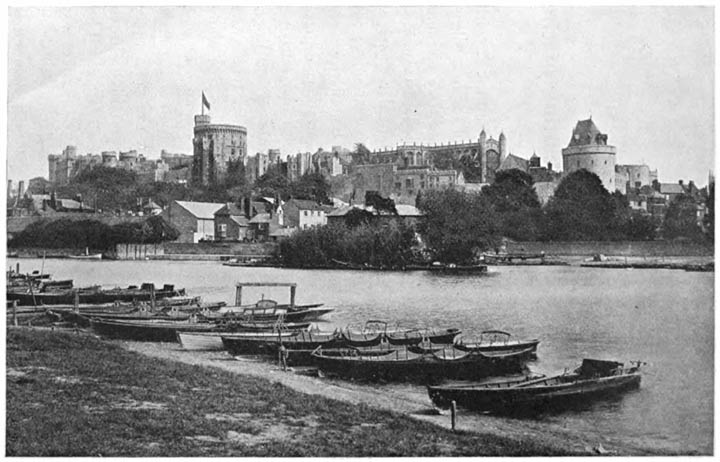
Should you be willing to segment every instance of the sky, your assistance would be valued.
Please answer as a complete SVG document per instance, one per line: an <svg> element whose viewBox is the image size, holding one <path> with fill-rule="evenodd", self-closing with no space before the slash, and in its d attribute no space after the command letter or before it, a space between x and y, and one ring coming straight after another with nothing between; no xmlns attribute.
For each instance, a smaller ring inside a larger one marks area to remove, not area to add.
<svg viewBox="0 0 720 462"><path fill-rule="evenodd" d="M14 180L48 175L47 157L75 144L80 154L136 149L150 158L159 158L161 149L192 155L193 116L200 113L202 90L210 101L212 122L246 126L249 155L278 147L284 155L341 145L351 149L359 141L374 150L406 142L429 143L476 140L482 128L495 139L503 130L511 153L528 159L533 152L562 169L561 149L567 146L576 121L591 118L617 149L617 164L645 164L657 169L662 182L694 179L698 185L707 185L708 171L714 168L714 102L715 60L714 13L712 7L668 7L192 7L11 7L8 13L7 129L7 175Z"/></svg>

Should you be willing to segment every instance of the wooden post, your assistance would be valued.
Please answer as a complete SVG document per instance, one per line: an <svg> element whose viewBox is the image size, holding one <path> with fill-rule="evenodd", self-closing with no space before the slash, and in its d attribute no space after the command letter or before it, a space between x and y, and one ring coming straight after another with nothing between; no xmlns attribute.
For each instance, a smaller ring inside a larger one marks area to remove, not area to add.
<svg viewBox="0 0 720 462"><path fill-rule="evenodd" d="M454 432L456 428L456 418L457 412L456 405L456 401L453 400L451 403L451 427Z"/></svg>
<svg viewBox="0 0 720 462"><path fill-rule="evenodd" d="M13 326L18 326L17 313L17 309L18 301L13 299L12 304L12 316Z"/></svg>
<svg viewBox="0 0 720 462"><path fill-rule="evenodd" d="M74 292L74 309L75 313L79 313L79 293L78 289L75 289Z"/></svg>
<svg viewBox="0 0 720 462"><path fill-rule="evenodd" d="M35 296L33 288L33 281L32 277L28 277L28 283L33 302L33 306L36 307L37 307L36 297Z"/></svg>
<svg viewBox="0 0 720 462"><path fill-rule="evenodd" d="M242 286L240 285L239 284L236 288L236 295L235 302L235 306L241 306L242 292Z"/></svg>

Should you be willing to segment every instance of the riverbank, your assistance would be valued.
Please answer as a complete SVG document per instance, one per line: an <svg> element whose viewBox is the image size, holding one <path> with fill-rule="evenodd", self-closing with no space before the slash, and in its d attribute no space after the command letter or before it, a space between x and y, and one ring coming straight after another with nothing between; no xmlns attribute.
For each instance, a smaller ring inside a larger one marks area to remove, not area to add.
<svg viewBox="0 0 720 462"><path fill-rule="evenodd" d="M169 345L109 343L85 332L75 333L40 329L12 328L7 330L7 456L280 456L324 457L413 456L491 456L579 455L574 451L536 439L460 431L455 432L404 416L396 411L368 406L360 400L345 400L322 382L316 384L317 391L311 395L288 386L277 377L301 377L268 368L264 376L243 371L253 367L241 367L233 371L213 363L211 368L199 358L191 363L157 351L168 351Z"/></svg>
<svg viewBox="0 0 720 462"><path fill-rule="evenodd" d="M461 411L456 432L450 431L450 415L433 412L429 400L421 402L405 399L402 393L387 393L381 386L363 385L283 372L271 362L260 360L235 360L223 352L187 352L178 345L100 340L90 333L41 329L9 328L7 343L7 456L227 456L495 456L582 455L596 453L624 455L664 455L639 448L614 446L609 441L588 441L568 435L562 427L550 426L541 433L519 422L503 425L491 424L481 427L464 425Z"/></svg>

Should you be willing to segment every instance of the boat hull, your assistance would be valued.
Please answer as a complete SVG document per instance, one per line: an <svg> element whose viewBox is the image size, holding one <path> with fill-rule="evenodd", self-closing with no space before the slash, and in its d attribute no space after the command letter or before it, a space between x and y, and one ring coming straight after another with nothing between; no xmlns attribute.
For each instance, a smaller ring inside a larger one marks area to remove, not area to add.
<svg viewBox="0 0 720 462"><path fill-rule="evenodd" d="M109 290L87 291L78 291L79 304L104 304L117 302L150 301L152 297L151 291L135 289L113 289ZM72 305L75 300L75 295L74 291L56 291L43 293L43 292L33 294L23 291L7 291L7 300L17 300L19 305L27 306L44 305ZM154 295L156 300L182 295L184 291L170 290L157 290Z"/></svg>
<svg viewBox="0 0 720 462"><path fill-rule="evenodd" d="M177 332L181 331L200 332L207 332L215 330L216 326L212 324L192 324L181 321L176 322L122 321L91 319L90 323L93 329L99 334L106 337L118 339L161 342L177 342Z"/></svg>
<svg viewBox="0 0 720 462"><path fill-rule="evenodd" d="M641 378L638 373L617 376L586 380L570 386L557 386L518 388L471 388L446 386L428 387L428 393L433 403L439 408L448 408L454 400L459 406L469 409L496 413L517 414L561 411L579 404L585 405L591 401L608 397L616 396L628 390L635 389L640 386Z"/></svg>
<svg viewBox="0 0 720 462"><path fill-rule="evenodd" d="M468 380L521 371L524 364L520 355L489 357L478 353L456 352L451 353L439 352L421 354L405 349L399 349L384 355L364 355L348 350L346 355L327 355L318 350L312 354L313 359L318 367L327 373L353 379L372 381L403 381L425 383L436 383L445 379Z"/></svg>

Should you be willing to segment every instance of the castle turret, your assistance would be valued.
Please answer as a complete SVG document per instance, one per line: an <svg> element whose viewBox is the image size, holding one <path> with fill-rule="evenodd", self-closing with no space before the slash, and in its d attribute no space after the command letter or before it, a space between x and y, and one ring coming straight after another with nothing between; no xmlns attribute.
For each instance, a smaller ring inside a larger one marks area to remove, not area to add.
<svg viewBox="0 0 720 462"><path fill-rule="evenodd" d="M503 132L501 130L501 134L499 136L499 147L500 161L502 164L502 161L506 158L507 154L507 141L505 136Z"/></svg>
<svg viewBox="0 0 720 462"><path fill-rule="evenodd" d="M591 119L578 121L573 132L568 146L562 150L563 162L563 170L566 174L577 170L584 169L596 174L609 192L614 192L617 186L615 180L615 170L616 148L607 144L608 134L602 134Z"/></svg>

